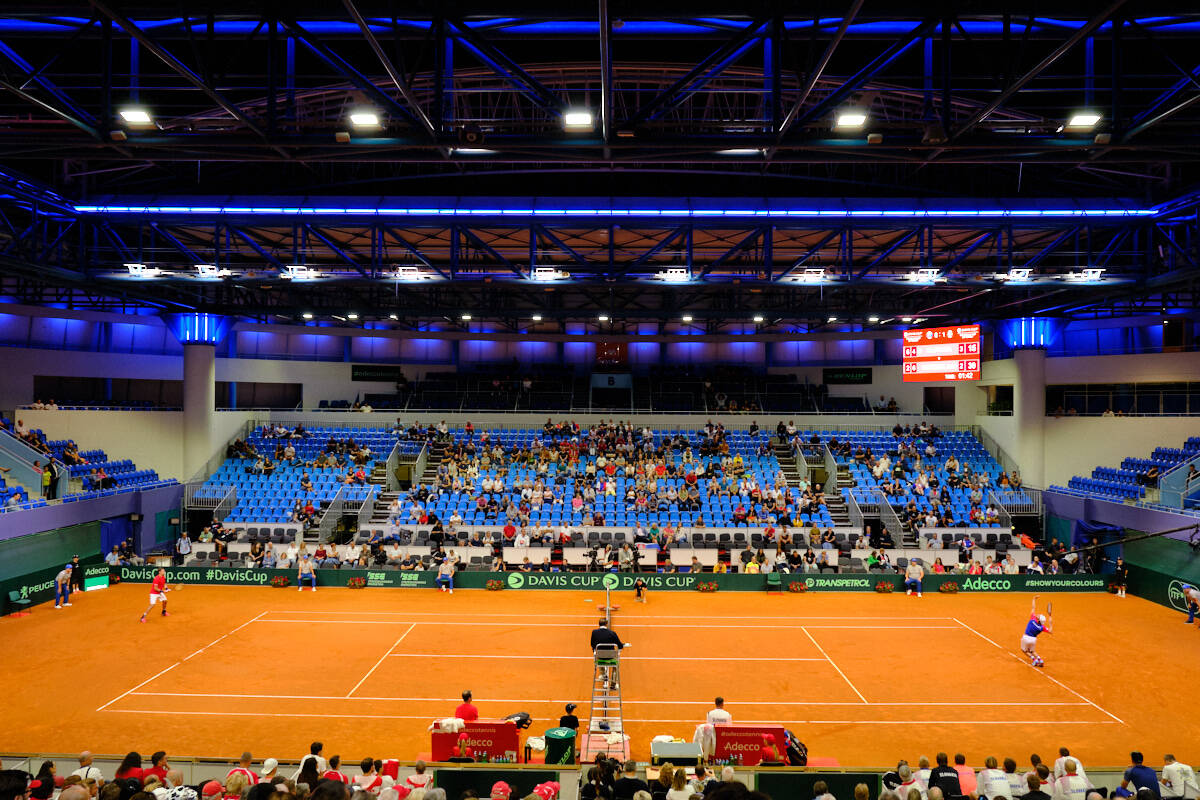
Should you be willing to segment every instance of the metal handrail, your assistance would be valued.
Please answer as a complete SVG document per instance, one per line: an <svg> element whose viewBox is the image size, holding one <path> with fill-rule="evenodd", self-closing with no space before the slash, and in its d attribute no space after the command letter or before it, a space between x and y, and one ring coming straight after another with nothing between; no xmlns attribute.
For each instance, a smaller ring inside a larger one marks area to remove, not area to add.
<svg viewBox="0 0 1200 800"><path fill-rule="evenodd" d="M864 522L864 515L859 505L852 492L848 489L841 489L841 495L846 504L849 518L851 524L861 530L863 530Z"/></svg>
<svg viewBox="0 0 1200 800"><path fill-rule="evenodd" d="M876 489L874 493L879 506L879 512L882 525L894 532L895 536L902 537L904 532L903 524L892 506L888 497L882 490Z"/></svg>
<svg viewBox="0 0 1200 800"><path fill-rule="evenodd" d="M322 542L329 541L333 530L341 519L345 503L344 495L345 491L345 485L341 485L322 516L317 529L318 536L317 541Z"/></svg>
<svg viewBox="0 0 1200 800"><path fill-rule="evenodd" d="M989 490L987 498L989 503L995 506L999 515L999 522L1004 529L1012 530L1012 518L1011 514L1005 506L999 499L994 490Z"/></svg>

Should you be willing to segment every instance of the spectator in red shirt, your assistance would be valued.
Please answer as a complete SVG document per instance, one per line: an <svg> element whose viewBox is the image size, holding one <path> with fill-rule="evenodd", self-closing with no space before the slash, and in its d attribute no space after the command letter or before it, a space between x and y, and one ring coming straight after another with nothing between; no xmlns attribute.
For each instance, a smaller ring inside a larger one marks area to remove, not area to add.
<svg viewBox="0 0 1200 800"><path fill-rule="evenodd" d="M258 777L251 768L253 760L251 751L244 751L239 761L239 765L233 768L227 773L226 780L235 773L241 773L245 775L251 785L258 784Z"/></svg>
<svg viewBox="0 0 1200 800"><path fill-rule="evenodd" d="M456 708L454 716L468 722L476 721L479 717L478 711L475 705L471 702L472 698L472 692L468 690L462 693L463 702Z"/></svg>
<svg viewBox="0 0 1200 800"><path fill-rule="evenodd" d="M157 751L151 756L152 766L143 771L143 781L148 777L152 775L157 776L162 784L166 785L166 775L170 768L167 762L167 755L165 751Z"/></svg>
<svg viewBox="0 0 1200 800"><path fill-rule="evenodd" d="M118 780L129 778L134 778L141 784L143 780L142 758L139 753L135 751L131 751L125 757L117 769L114 778Z"/></svg>
<svg viewBox="0 0 1200 800"><path fill-rule="evenodd" d="M505 539L511 541L515 537L516 529L514 525L509 521L503 528L503 534Z"/></svg>
<svg viewBox="0 0 1200 800"><path fill-rule="evenodd" d="M333 755L328 762L328 769L321 775L321 779L329 779L339 781L344 784L350 784L351 778L340 771L340 755Z"/></svg>

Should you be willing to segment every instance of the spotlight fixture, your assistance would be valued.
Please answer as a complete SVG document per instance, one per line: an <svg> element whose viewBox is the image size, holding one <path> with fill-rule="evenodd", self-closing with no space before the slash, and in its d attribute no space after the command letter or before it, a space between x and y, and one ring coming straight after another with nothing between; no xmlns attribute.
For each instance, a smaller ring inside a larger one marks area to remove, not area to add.
<svg viewBox="0 0 1200 800"><path fill-rule="evenodd" d="M310 280L320 277L319 273L314 271L305 265L285 265L283 272L279 273L282 279L299 281Z"/></svg>
<svg viewBox="0 0 1200 800"><path fill-rule="evenodd" d="M681 319L685 323L691 323L693 320L693 316L691 315L683 315Z"/></svg>
<svg viewBox="0 0 1200 800"><path fill-rule="evenodd" d="M1030 268L1012 268L1006 273L998 273L995 278L1001 281L1018 283L1029 281L1033 270Z"/></svg>
<svg viewBox="0 0 1200 800"><path fill-rule="evenodd" d="M913 319L913 318L909 316L904 316L906 317L902 317L901 321L904 323L911 323Z"/></svg>
<svg viewBox="0 0 1200 800"><path fill-rule="evenodd" d="M472 315L469 313L465 313L460 316L461 321L469 321L472 319Z"/></svg>
<svg viewBox="0 0 1200 800"><path fill-rule="evenodd" d="M346 316L348 320L355 321L353 320L358 320L359 316L357 313L348 313Z"/></svg>
<svg viewBox="0 0 1200 800"><path fill-rule="evenodd" d="M120 110L119 114L123 120L127 123L138 125L145 125L152 124L152 119L148 111L140 107L128 107Z"/></svg>
<svg viewBox="0 0 1200 800"><path fill-rule="evenodd" d="M827 323L836 323L839 319L835 316L829 316L827 319Z"/></svg>
<svg viewBox="0 0 1200 800"><path fill-rule="evenodd" d="M755 315L752 320L756 323L761 323L765 320L764 316L760 315Z"/></svg>
<svg viewBox="0 0 1200 800"><path fill-rule="evenodd" d="M907 277L911 281L915 283L929 284L941 282L945 282L946 279L941 275L941 270L934 268L920 268L909 273Z"/></svg>
<svg viewBox="0 0 1200 800"><path fill-rule="evenodd" d="M306 320L310 320L313 319L313 314L309 312L305 312L302 314L302 318Z"/></svg>
<svg viewBox="0 0 1200 800"><path fill-rule="evenodd" d="M764 150L760 148L729 148L716 151L718 155L735 156L748 157L761 156L764 154Z"/></svg>
<svg viewBox="0 0 1200 800"><path fill-rule="evenodd" d="M598 321L602 323L608 322L611 318L607 315L602 314L598 316Z"/></svg>
<svg viewBox="0 0 1200 800"><path fill-rule="evenodd" d="M357 110L350 113L349 118L351 123L356 127L361 128L378 127L380 123L378 114L369 110Z"/></svg>
<svg viewBox="0 0 1200 800"><path fill-rule="evenodd" d="M149 267L143 264L137 263L126 263L124 265L128 271L130 278L147 279L155 277L161 273L161 270L155 267Z"/></svg>
<svg viewBox="0 0 1200 800"><path fill-rule="evenodd" d="M867 319L871 323L878 323L880 318L876 315L872 315Z"/></svg>
<svg viewBox="0 0 1200 800"><path fill-rule="evenodd" d="M531 318L533 322L540 322L543 320L543 316L540 314L533 314Z"/></svg>
<svg viewBox="0 0 1200 800"><path fill-rule="evenodd" d="M691 277L690 272L686 267L672 267L660 271L657 276L665 282L674 283L685 283L689 281Z"/></svg>
<svg viewBox="0 0 1200 800"><path fill-rule="evenodd" d="M591 131L594 127L593 115L588 109L569 109L563 113L562 117L564 130L569 131Z"/></svg>
<svg viewBox="0 0 1200 800"><path fill-rule="evenodd" d="M1065 277L1068 282L1081 283L1086 283L1101 282L1103 279L1104 268L1083 268L1078 272L1070 272Z"/></svg>
<svg viewBox="0 0 1200 800"><path fill-rule="evenodd" d="M215 265L209 264L195 264L198 278L207 279L226 277L232 274L230 270L221 268Z"/></svg>
<svg viewBox="0 0 1200 800"><path fill-rule="evenodd" d="M1101 120L1102 116L1096 112L1090 111L1080 111L1073 114L1069 119L1066 126L1069 129L1091 129Z"/></svg>
<svg viewBox="0 0 1200 800"><path fill-rule="evenodd" d="M570 278L570 274L553 267L534 267L531 272L530 276L532 280L542 282L549 282L568 279Z"/></svg>
<svg viewBox="0 0 1200 800"><path fill-rule="evenodd" d="M824 282L826 278L826 272L825 268L806 268L803 272L788 277L783 280L795 283L816 284L820 284Z"/></svg>
<svg viewBox="0 0 1200 800"><path fill-rule="evenodd" d="M423 270L419 267L411 265L398 265L395 270L393 276L396 280L404 282L418 282L431 280L435 280L435 275L428 271Z"/></svg>
<svg viewBox="0 0 1200 800"><path fill-rule="evenodd" d="M860 129L864 126L867 119L866 113L860 110L854 109L846 109L839 112L836 117L835 128L845 130Z"/></svg>
<svg viewBox="0 0 1200 800"><path fill-rule="evenodd" d="M394 321L399 319L397 314L393 314L395 313L389 315L389 319L394 320Z"/></svg>

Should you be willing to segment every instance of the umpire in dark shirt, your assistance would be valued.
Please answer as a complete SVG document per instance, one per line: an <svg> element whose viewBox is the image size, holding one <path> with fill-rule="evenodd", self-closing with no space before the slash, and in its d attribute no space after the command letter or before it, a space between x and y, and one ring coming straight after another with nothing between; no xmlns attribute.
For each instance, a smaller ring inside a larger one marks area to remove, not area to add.
<svg viewBox="0 0 1200 800"><path fill-rule="evenodd" d="M940 788L945 798L963 795L961 788L958 772L948 765L948 757L946 753L940 751L936 757L937 766L931 770L928 782L929 789L935 787Z"/></svg>
<svg viewBox="0 0 1200 800"><path fill-rule="evenodd" d="M621 649L625 647L620 638L615 632L609 629L607 620L601 619L598 623L598 627L591 632L590 642L593 652L599 644L612 644Z"/></svg>

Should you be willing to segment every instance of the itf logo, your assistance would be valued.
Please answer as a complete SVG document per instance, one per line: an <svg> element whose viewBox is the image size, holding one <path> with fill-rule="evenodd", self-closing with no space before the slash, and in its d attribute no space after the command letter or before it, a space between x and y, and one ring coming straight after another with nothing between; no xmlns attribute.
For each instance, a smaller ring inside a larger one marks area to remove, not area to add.
<svg viewBox="0 0 1200 800"><path fill-rule="evenodd" d="M1172 580L1168 586L1167 592L1169 605L1178 610L1187 612L1188 608L1188 602L1183 589L1184 584L1178 580Z"/></svg>

